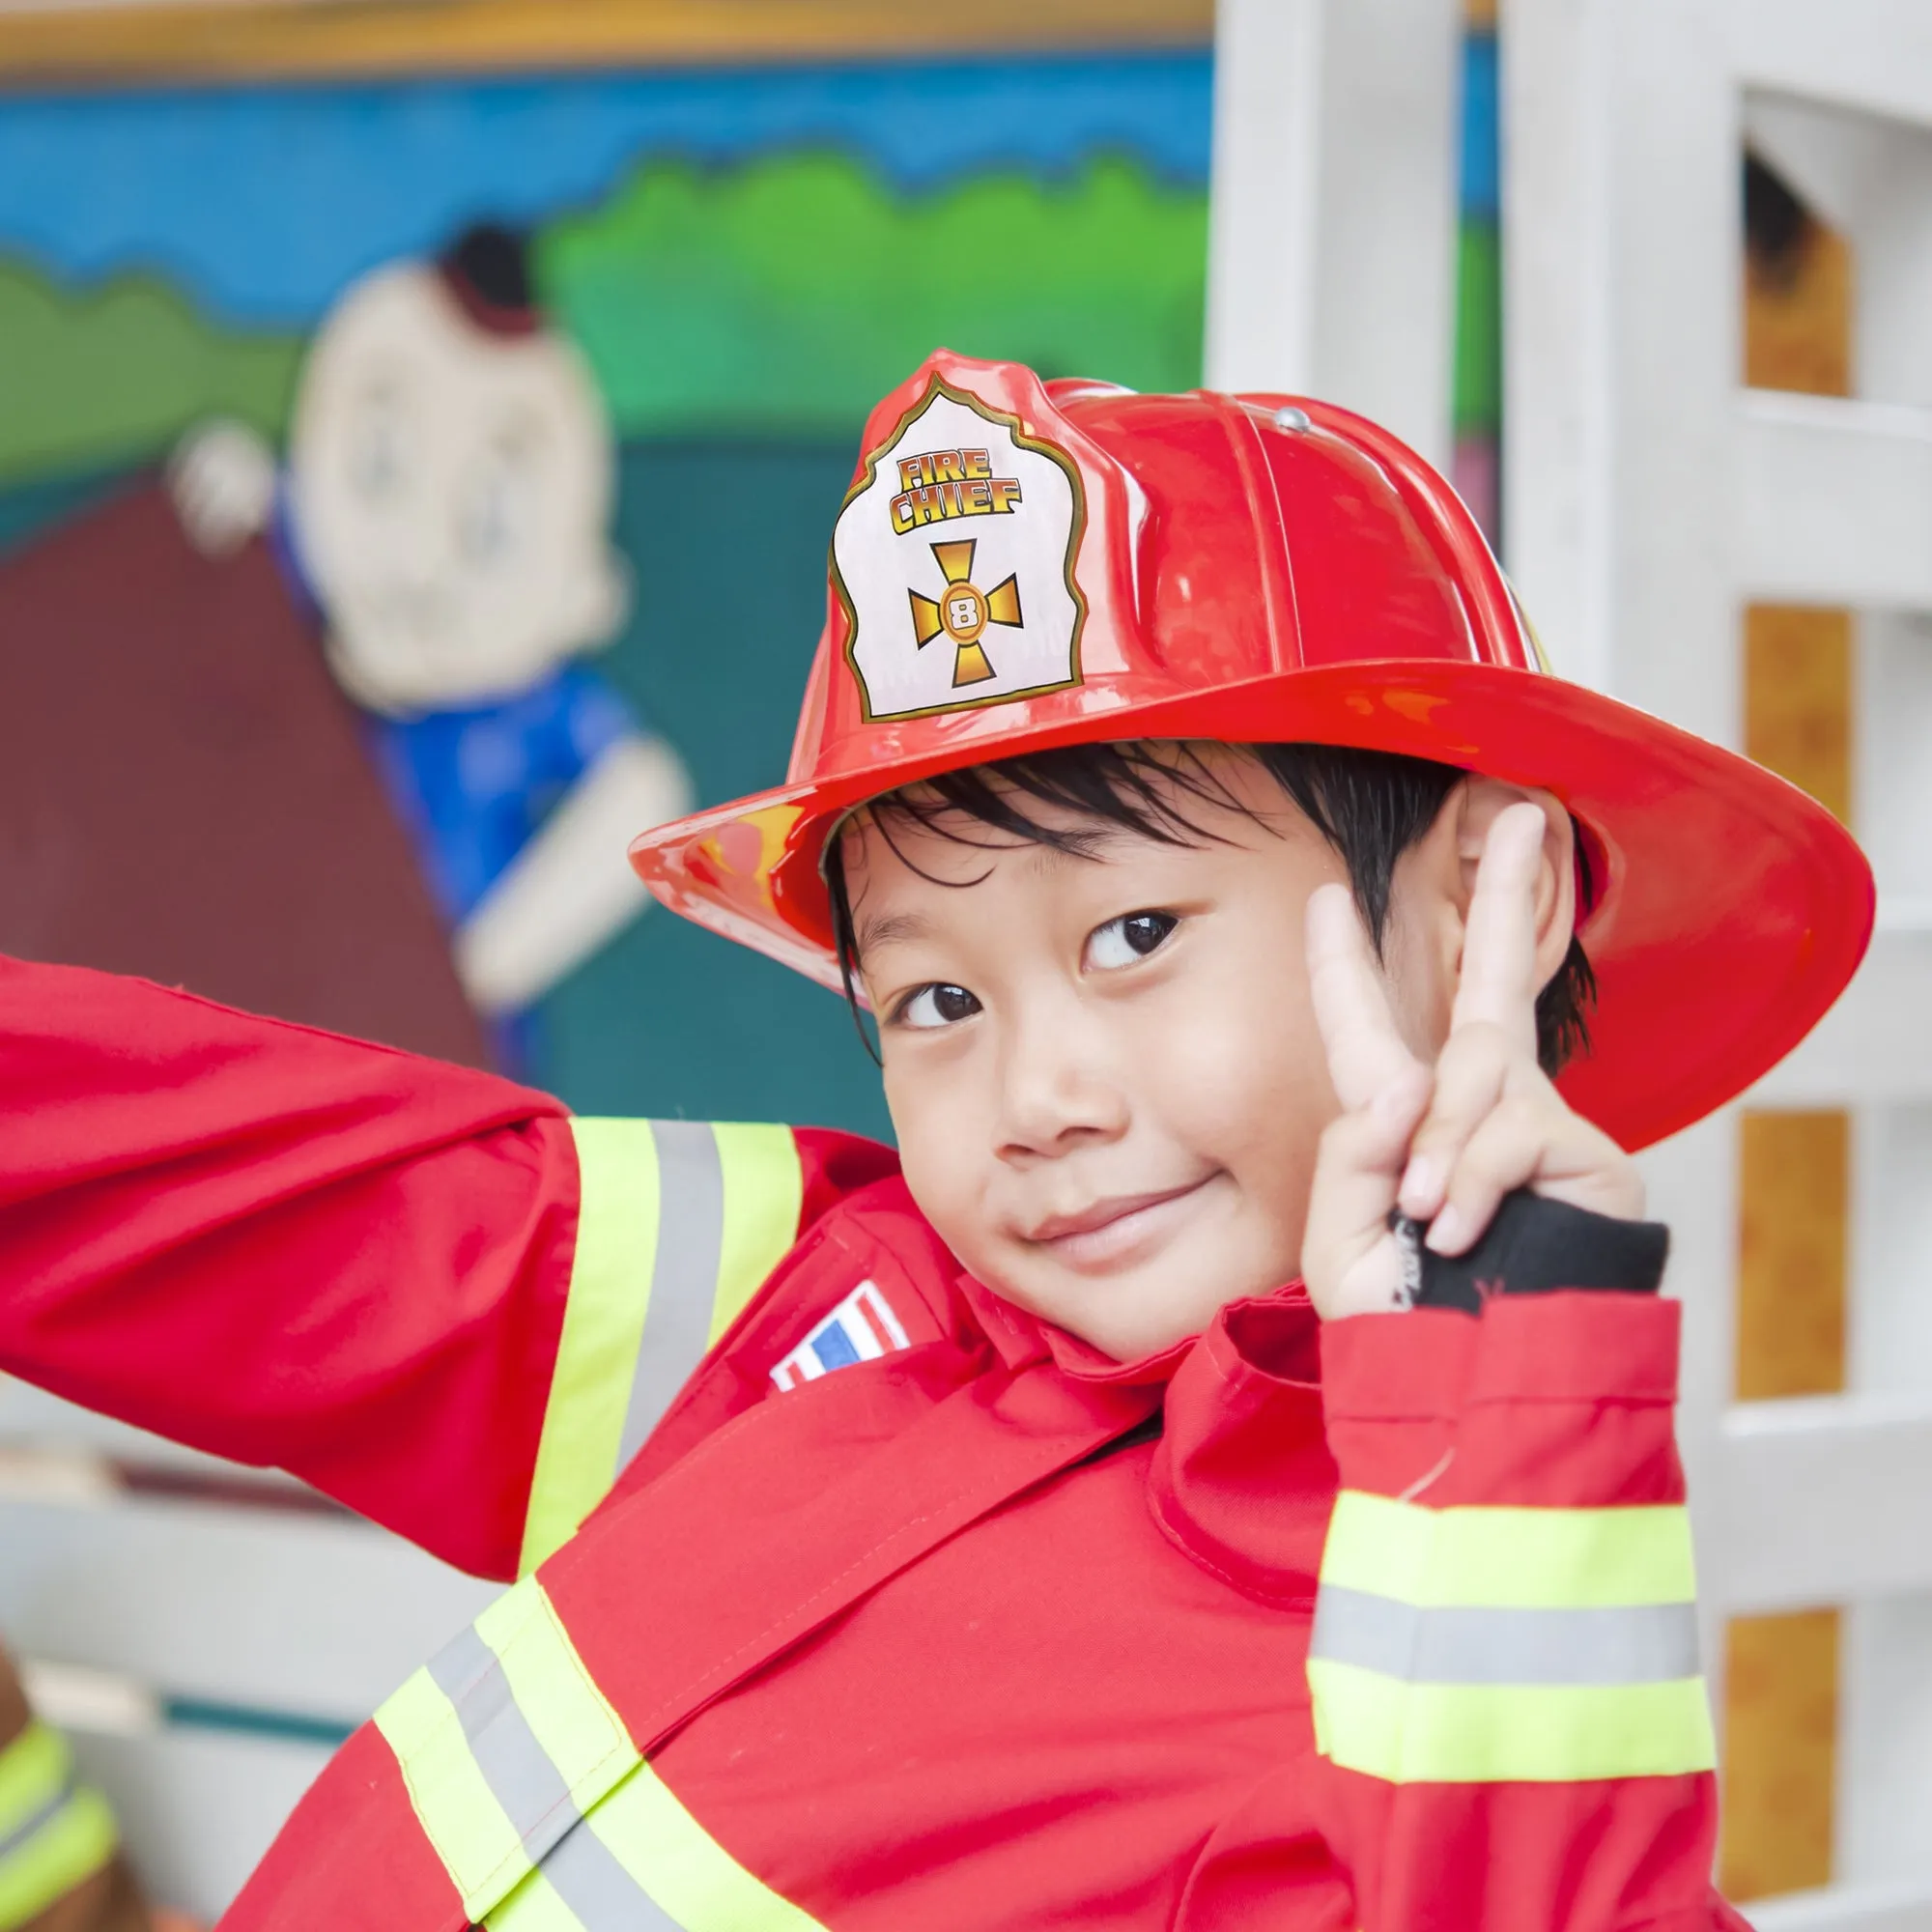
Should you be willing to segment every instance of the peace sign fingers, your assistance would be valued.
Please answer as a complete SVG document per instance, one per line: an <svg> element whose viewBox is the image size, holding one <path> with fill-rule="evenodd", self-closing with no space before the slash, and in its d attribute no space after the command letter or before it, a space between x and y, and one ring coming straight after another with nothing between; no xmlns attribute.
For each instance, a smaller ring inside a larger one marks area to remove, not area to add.
<svg viewBox="0 0 1932 1932"><path fill-rule="evenodd" d="M1417 1061L1395 1023L1381 972L1347 890L1327 885L1309 899L1307 933L1311 995L1341 1113L1321 1136L1303 1241L1303 1271L1311 1296L1324 1319L1403 1306L1404 1256L1388 1229L1392 1211L1428 1226L1427 1244L1440 1255L1463 1254L1482 1236L1506 1193L1524 1187L1594 1211L1629 1218L1642 1213L1642 1185L1634 1163L1607 1136L1571 1110L1538 1062L1537 1000L1547 965L1548 918L1567 906L1566 896L1548 901L1545 848L1551 820L1540 805L1520 798L1492 818L1463 919L1461 957L1447 1037L1432 1068Z"/></svg>
<svg viewBox="0 0 1932 1932"><path fill-rule="evenodd" d="M1310 898L1307 913L1307 947L1312 999L1332 1082L1345 1111L1367 1106L1378 1092L1419 1066L1398 1032L1369 939L1349 890L1337 883L1321 887Z"/></svg>
<svg viewBox="0 0 1932 1932"><path fill-rule="evenodd" d="M1526 801L1500 811L1488 831L1466 914L1460 971L1448 1037L1437 1062L1434 1102L1414 1137L1397 1199L1405 1215L1429 1223L1442 1211L1463 1152L1484 1122L1511 1096L1518 1115L1531 1104L1525 1090L1546 1086L1536 1060L1536 885L1545 831L1544 813ZM1448 1215L1440 1229L1432 1228L1433 1246L1463 1233L1455 1215Z"/></svg>
<svg viewBox="0 0 1932 1932"><path fill-rule="evenodd" d="M1303 1238L1303 1276L1323 1318L1397 1307L1404 1277L1404 1259L1388 1225L1411 1135L1430 1098L1429 1071L1408 1050L1396 1027L1369 940L1348 888L1329 884L1311 896L1306 917L1311 994L1333 1085L1344 1110L1322 1134Z"/></svg>
<svg viewBox="0 0 1932 1932"><path fill-rule="evenodd" d="M1465 1252L1481 1237L1505 1194L1522 1186L1597 1210L1620 1215L1640 1212L1641 1189L1634 1165L1609 1138L1570 1109L1541 1067L1538 1056L1538 890L1548 820L1540 807L1525 801L1500 811L1490 827L1467 910L1460 976L1447 1040L1437 1061L1432 1105L1413 1137L1397 1197L1403 1214L1429 1225L1427 1245L1445 1256Z"/></svg>
<svg viewBox="0 0 1932 1932"><path fill-rule="evenodd" d="M1494 819L1485 842L1468 909L1460 979L1452 1014L1451 1034L1473 1023L1499 1028L1514 1048L1534 1057L1536 1046L1536 887L1546 830L1544 812L1528 801L1508 807Z"/></svg>

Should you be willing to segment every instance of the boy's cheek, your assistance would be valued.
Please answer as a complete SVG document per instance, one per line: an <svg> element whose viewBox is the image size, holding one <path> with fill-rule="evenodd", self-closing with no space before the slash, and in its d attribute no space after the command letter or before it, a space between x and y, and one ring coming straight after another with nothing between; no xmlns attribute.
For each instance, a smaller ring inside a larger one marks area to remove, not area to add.
<svg viewBox="0 0 1932 1932"><path fill-rule="evenodd" d="M1311 1012L1300 1012L1291 988L1271 1004L1239 1006L1233 999L1206 997L1150 1033L1138 1045L1140 1104L1157 1110L1169 1134L1237 1172L1254 1163L1274 1174L1287 1165L1300 1172L1305 1186L1321 1133L1339 1109Z"/></svg>
<svg viewBox="0 0 1932 1932"><path fill-rule="evenodd" d="M1237 1191L1244 1263L1272 1278L1249 1292L1264 1292L1298 1276L1301 1244L1321 1131L1339 1110L1324 1070L1290 1058L1267 1070L1251 1062L1231 1071L1231 1080L1248 1084L1248 1105L1216 1108L1212 1096L1206 1096L1195 1143L1230 1175Z"/></svg>
<svg viewBox="0 0 1932 1932"><path fill-rule="evenodd" d="M990 1157L985 1123L963 1098L957 1107L947 1107L943 1095L933 1094L918 1081L900 1082L897 1093L889 1077L887 1092L904 1179L917 1207L966 1266L980 1278L986 1242L985 1176Z"/></svg>

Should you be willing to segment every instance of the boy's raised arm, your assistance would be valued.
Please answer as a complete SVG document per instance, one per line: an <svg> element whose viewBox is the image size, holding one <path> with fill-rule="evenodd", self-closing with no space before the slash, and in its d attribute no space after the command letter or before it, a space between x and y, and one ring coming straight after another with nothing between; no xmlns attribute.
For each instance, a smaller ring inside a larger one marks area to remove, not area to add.
<svg viewBox="0 0 1932 1932"><path fill-rule="evenodd" d="M1319 1753L1314 1802L1322 1835L1348 1873L1362 1932L1666 1932L1742 1925L1710 1889L1717 1822L1714 1739L1699 1667L1690 1526L1672 1428L1680 1310L1651 1293L1558 1291L1532 1271L1560 1246L1546 1231L1520 1231L1508 1289L1485 1295L1479 1316L1445 1307L1340 1321L1322 1331L1324 1405L1342 1489L1325 1548L1308 1668ZM1576 1277L1601 1283L1604 1271L1579 1255Z"/></svg>
<svg viewBox="0 0 1932 1932"><path fill-rule="evenodd" d="M1323 1323L1321 1398L1341 1489L1324 1548L1307 1668L1319 1759L1313 1797L1321 1834L1347 1872L1362 1932L1690 1932L1742 1924L1710 1888L1717 1826L1715 1743L1700 1665L1690 1531L1673 1431L1680 1309L1658 1297L1665 1238L1640 1222L1643 1190L1628 1155L1568 1107L1537 1065L1533 1013L1541 812L1517 804L1492 824L1473 884L1450 1034L1433 1067L1414 1061L1398 1037L1359 924L1334 895L1309 910L1315 994L1342 1115L1323 1136L1303 1256L1310 1294Z"/></svg>
<svg viewBox="0 0 1932 1932"><path fill-rule="evenodd" d="M557 1101L493 1076L227 1009L184 993L84 970L0 961L0 1370L213 1454L285 1468L465 1569L506 1577L568 1531L608 1487L638 1420L632 1390L647 1381L667 1396L785 1248L839 1161L838 1138L669 1123L571 1122ZM726 1194L738 1238L724 1238Z"/></svg>
<svg viewBox="0 0 1932 1932"><path fill-rule="evenodd" d="M466 1568L499 1575L513 1560L568 1288L577 1219L571 1129L558 1103L488 1075L230 1011L191 996L102 973L0 962L0 1043L7 1097L0 1132L0 1367L63 1396L222 1457L285 1468Z"/></svg>

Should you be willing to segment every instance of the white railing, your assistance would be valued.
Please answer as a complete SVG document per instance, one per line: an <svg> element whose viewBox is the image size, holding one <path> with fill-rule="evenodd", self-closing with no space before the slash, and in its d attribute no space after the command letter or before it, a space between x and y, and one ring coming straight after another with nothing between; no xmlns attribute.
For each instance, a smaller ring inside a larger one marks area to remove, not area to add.
<svg viewBox="0 0 1932 1932"><path fill-rule="evenodd" d="M143 1877L157 1896L212 1918L225 1907L338 1740L497 1593L279 1477L239 1469L79 1410L0 1377L0 1623L39 1708L71 1734L82 1767L109 1792Z"/></svg>

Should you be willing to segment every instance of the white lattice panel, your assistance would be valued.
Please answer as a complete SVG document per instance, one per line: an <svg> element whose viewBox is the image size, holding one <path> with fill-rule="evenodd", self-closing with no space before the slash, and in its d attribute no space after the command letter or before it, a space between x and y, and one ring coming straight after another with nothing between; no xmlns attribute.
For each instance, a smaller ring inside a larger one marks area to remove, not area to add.
<svg viewBox="0 0 1932 1932"><path fill-rule="evenodd" d="M1692 1483L1709 1634L1732 1611L1843 1603L1836 1875L1832 1890L1752 1909L1765 1932L1932 1932L1932 1319L1921 1221L1932 1187L1932 9L1919 0L1506 0L1503 20L1506 252L1505 535L1510 568L1561 668L1724 743L1739 740L1741 608L1749 600L1851 606L1858 615L1857 821L1880 880L1880 936L1842 1004L1747 1099L1755 1106L1849 1108L1855 1123L1849 1393L1839 1398L1744 1406L1731 1403L1737 1160L1733 1116L1719 1116L1646 1156L1654 1202L1674 1227L1671 1289L1686 1302L1686 1379L1681 1434ZM1740 171L1747 137L1852 244L1856 266L1855 399L1747 392L1742 385Z"/></svg>

